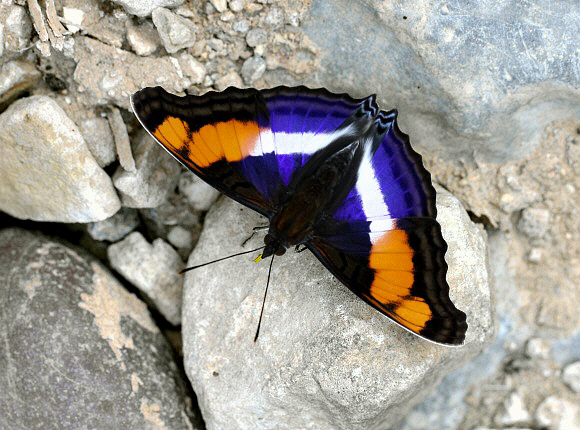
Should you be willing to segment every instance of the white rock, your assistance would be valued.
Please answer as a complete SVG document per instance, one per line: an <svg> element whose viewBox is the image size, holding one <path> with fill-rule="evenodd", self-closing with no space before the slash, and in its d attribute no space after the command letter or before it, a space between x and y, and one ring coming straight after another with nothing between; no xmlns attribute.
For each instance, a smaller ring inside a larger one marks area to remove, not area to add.
<svg viewBox="0 0 580 430"><path fill-rule="evenodd" d="M113 183L120 193L124 207L143 208L156 207L165 201L171 189L177 181L180 165L143 130L139 134L133 147L133 153L137 170L133 173L119 167L113 176Z"/></svg>
<svg viewBox="0 0 580 430"><path fill-rule="evenodd" d="M194 174L188 171L181 173L178 184L180 193L186 196L189 202L194 209L201 211L207 211L215 202L220 194L217 190L199 178Z"/></svg>
<svg viewBox="0 0 580 430"><path fill-rule="evenodd" d="M224 12L227 8L227 0L210 0L211 3L218 12Z"/></svg>
<svg viewBox="0 0 580 430"><path fill-rule="evenodd" d="M111 0L115 3L120 5L130 14L138 16L143 17L151 15L153 10L159 7L170 7L170 8L179 6L184 3L184 0Z"/></svg>
<svg viewBox="0 0 580 430"><path fill-rule="evenodd" d="M146 294L153 302L163 316L174 325L179 325L181 321L181 301L183 282L183 276L177 273L183 268L183 262L175 250L168 244L161 239L155 239L151 245L139 232L133 232L122 241L109 246L107 253L111 266L130 282Z"/></svg>
<svg viewBox="0 0 580 430"><path fill-rule="evenodd" d="M529 421L531 417L525 406L523 401L519 394L513 391L503 403L493 419L495 423L500 426L512 426L512 425L525 423Z"/></svg>
<svg viewBox="0 0 580 430"><path fill-rule="evenodd" d="M0 5L0 24L3 30L4 49L9 52L13 52L19 54L24 50L28 48L31 42L32 31L33 27L27 10L22 6L11 4Z"/></svg>
<svg viewBox="0 0 580 430"><path fill-rule="evenodd" d="M532 358L537 358L545 360L549 360L551 353L551 345L546 340L539 338L532 338L527 341L525 351L528 356Z"/></svg>
<svg viewBox="0 0 580 430"><path fill-rule="evenodd" d="M193 237L192 232L178 225L173 227L169 232L167 236L167 240L174 246L177 248L183 248L191 250L193 243Z"/></svg>
<svg viewBox="0 0 580 430"><path fill-rule="evenodd" d="M266 70L266 63L263 58L258 56L254 56L245 60L242 67L241 72L242 76L244 80L247 84L251 84L255 81L261 78Z"/></svg>
<svg viewBox="0 0 580 430"><path fill-rule="evenodd" d="M180 16L164 8L158 8L153 11L152 16L153 22L159 34L162 43L168 53L174 53L184 48L192 47L195 42L196 26L191 20Z"/></svg>
<svg viewBox="0 0 580 430"><path fill-rule="evenodd" d="M230 72L218 78L215 83L216 88L220 91L224 90L231 86L241 88L243 84L241 76L235 71L230 71Z"/></svg>
<svg viewBox="0 0 580 430"><path fill-rule="evenodd" d="M251 261L258 252L194 270L186 275L182 321L185 368L199 401L208 429L250 428L255 429L353 429L386 428L412 408L444 375L476 354L494 335L486 254L486 243L483 229L472 223L457 199L440 191L438 195L438 214L449 249L446 256L451 297L458 308L466 312L469 325L465 346L458 348L447 348L427 342L401 329L359 299L333 277L312 254L288 252L275 260L259 340L253 342L267 276L269 262L256 264ZM188 262L188 267L241 251L240 244L249 234L254 226L263 225L266 219L224 197L214 205L206 217L203 232ZM254 238L245 249L259 246L262 238Z"/></svg>
<svg viewBox="0 0 580 430"><path fill-rule="evenodd" d="M99 166L89 151L79 130L62 109L53 99L45 96L34 96L15 101L0 117L0 208L14 217L42 221L73 222L90 222L104 219L114 214L120 207L120 202L109 177Z"/></svg>
<svg viewBox="0 0 580 430"><path fill-rule="evenodd" d="M536 411L535 418L538 425L553 430L580 430L580 406L565 399L560 398L556 396L550 396L541 402Z"/></svg>
<svg viewBox="0 0 580 430"><path fill-rule="evenodd" d="M15 60L13 61L8 61L0 66L0 104L1 104L16 96L20 93L26 90L40 79L41 75L35 66L31 63L19 60Z"/></svg>
<svg viewBox="0 0 580 430"><path fill-rule="evenodd" d="M104 220L87 224L87 231L92 238L96 240L114 242L121 240L139 225L139 218L136 210L131 208L121 208L116 214Z"/></svg>
<svg viewBox="0 0 580 430"><path fill-rule="evenodd" d="M88 118L82 121L79 125L80 130L86 142L89 149L101 167L104 167L112 163L116 158L115 144L112 132L107 119L98 117L96 118Z"/></svg>
<svg viewBox="0 0 580 430"><path fill-rule="evenodd" d="M84 17L84 11L80 9L63 6L63 17L65 21L65 24L69 32L74 33L80 31Z"/></svg>
<svg viewBox="0 0 580 430"><path fill-rule="evenodd" d="M575 393L580 393L580 360L570 364L565 367L562 374L562 378L563 382L571 388Z"/></svg>
<svg viewBox="0 0 580 430"><path fill-rule="evenodd" d="M118 108L112 107L107 117L108 119L109 125L112 132L119 161L119 163L127 172L136 173L135 161L132 154L128 131L120 112Z"/></svg>
<svg viewBox="0 0 580 430"><path fill-rule="evenodd" d="M146 56L150 55L158 49L161 43L161 41L158 33L151 23L147 22L141 25L135 26L128 23L127 30L127 38L131 47L136 54L142 56Z"/></svg>
<svg viewBox="0 0 580 430"><path fill-rule="evenodd" d="M206 75L206 69L204 65L198 61L191 55L183 51L178 57L179 64L184 75L190 79L193 84L198 84L202 83Z"/></svg>

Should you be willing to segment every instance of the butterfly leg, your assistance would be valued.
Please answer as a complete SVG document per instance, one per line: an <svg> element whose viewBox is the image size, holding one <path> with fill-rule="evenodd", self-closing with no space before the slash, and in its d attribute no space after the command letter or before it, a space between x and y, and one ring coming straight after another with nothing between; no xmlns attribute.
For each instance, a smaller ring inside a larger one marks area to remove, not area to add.
<svg viewBox="0 0 580 430"><path fill-rule="evenodd" d="M252 229L252 234L242 242L241 246L244 247L253 237L256 233L260 231L264 231L269 229L269 225L264 225L262 226L257 226Z"/></svg>
<svg viewBox="0 0 580 430"><path fill-rule="evenodd" d="M301 247L300 249L300 244L299 244L295 246L295 251L296 253L300 253L307 249L307 248L304 244L302 249Z"/></svg>

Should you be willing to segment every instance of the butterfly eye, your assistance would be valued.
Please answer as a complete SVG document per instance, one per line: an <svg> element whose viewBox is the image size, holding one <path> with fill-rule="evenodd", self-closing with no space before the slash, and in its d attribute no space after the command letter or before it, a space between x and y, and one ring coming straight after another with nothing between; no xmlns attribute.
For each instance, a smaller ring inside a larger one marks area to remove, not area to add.
<svg viewBox="0 0 580 430"><path fill-rule="evenodd" d="M286 252L286 248L283 246L281 245L276 249L275 254L277 256L282 256Z"/></svg>
<svg viewBox="0 0 580 430"><path fill-rule="evenodd" d="M266 236L264 238L264 244L267 245L274 240L274 236L270 234L266 234Z"/></svg>

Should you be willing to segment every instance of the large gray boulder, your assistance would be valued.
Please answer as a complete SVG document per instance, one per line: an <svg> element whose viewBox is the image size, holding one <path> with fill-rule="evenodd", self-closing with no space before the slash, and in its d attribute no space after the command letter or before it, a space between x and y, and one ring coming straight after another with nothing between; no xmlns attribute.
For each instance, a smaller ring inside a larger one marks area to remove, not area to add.
<svg viewBox="0 0 580 430"><path fill-rule="evenodd" d="M324 429L352 429L387 428L397 422L449 372L481 351L494 334L485 235L482 228L472 223L457 199L440 189L438 196L439 219L449 248L446 258L449 265L448 279L453 302L466 313L469 326L464 347L451 348L430 343L407 332L364 303L334 278L309 251L299 254L290 251L275 261L260 334L257 343L253 342L267 276L268 262L253 263L254 254L199 268L186 275L182 318L185 368L196 393L208 429L290 429L301 428ZM264 218L228 199L220 199L208 213L200 240L187 265L198 264L240 251L240 245L254 226L264 224ZM260 245L261 237L247 245L247 250Z"/></svg>

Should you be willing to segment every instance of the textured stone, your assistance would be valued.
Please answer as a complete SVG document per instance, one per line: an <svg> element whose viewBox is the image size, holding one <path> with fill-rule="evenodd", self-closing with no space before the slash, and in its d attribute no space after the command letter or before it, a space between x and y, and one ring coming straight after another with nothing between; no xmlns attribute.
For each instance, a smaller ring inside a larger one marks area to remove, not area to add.
<svg viewBox="0 0 580 430"><path fill-rule="evenodd" d="M220 194L217 190L198 177L194 174L188 171L184 171L180 176L178 184L180 193L186 196L189 202L194 209L201 211L207 211L215 202Z"/></svg>
<svg viewBox="0 0 580 430"><path fill-rule="evenodd" d="M566 366L563 370L562 375L562 379L564 383L570 387L570 389L577 393L580 393L580 360L570 364Z"/></svg>
<svg viewBox="0 0 580 430"><path fill-rule="evenodd" d="M110 128L112 132L119 160L119 163L123 169L134 174L136 172L135 161L132 154L128 131L120 112L116 107L112 107L108 115L108 120Z"/></svg>
<svg viewBox="0 0 580 430"><path fill-rule="evenodd" d="M169 232L167 236L167 240L174 246L177 248L186 249L191 251L193 244L193 237L192 232L178 225L173 227Z"/></svg>
<svg viewBox="0 0 580 430"><path fill-rule="evenodd" d="M540 238L544 236L549 226L550 218L550 213L548 209L542 208L535 208L527 208L523 210L517 225L518 230L529 238Z"/></svg>
<svg viewBox="0 0 580 430"><path fill-rule="evenodd" d="M0 204L0 208L14 217L39 221L86 222L102 220L114 214L121 206L109 177L99 166L89 151L83 138L77 127L54 100L45 96L34 96L15 101L0 117Z"/></svg>
<svg viewBox="0 0 580 430"><path fill-rule="evenodd" d="M519 158L531 152L539 142L545 127L554 120L574 118L580 120L580 63L578 59L580 40L577 35L580 24L580 11L575 0L547 3L541 0L531 0L525 3L514 0L465 2L461 0L433 2L407 0L392 2L373 0L363 2L314 0L303 22L304 33L319 47L322 54L320 73L310 76L308 84L325 86L359 96L376 93L382 107L399 109L400 127L413 137L413 144L454 160L464 157L495 162Z"/></svg>
<svg viewBox="0 0 580 430"><path fill-rule="evenodd" d="M100 166L104 167L116 160L116 152L115 143L111 129L106 118L96 117L98 118L88 118L81 121L79 127L88 148Z"/></svg>
<svg viewBox="0 0 580 430"><path fill-rule="evenodd" d="M185 76L190 80L192 84L198 84L202 83L206 75L206 69L204 65L195 59L189 54L183 51L178 57L178 61L182 71Z"/></svg>
<svg viewBox="0 0 580 430"><path fill-rule="evenodd" d="M161 41L158 33L151 23L147 22L141 25L135 26L128 23L127 30L127 38L131 47L136 54L142 56L147 56L152 54L159 48Z"/></svg>
<svg viewBox="0 0 580 430"><path fill-rule="evenodd" d="M241 88L243 85L242 79L239 74L235 71L230 71L230 72L222 76L217 79L215 85L219 92L231 86L238 88Z"/></svg>
<svg viewBox="0 0 580 430"><path fill-rule="evenodd" d="M152 16L153 22L157 29L162 43L168 53L174 53L184 48L192 47L195 42L196 27L192 21L186 18L179 16L167 9L163 8L158 8L153 11Z"/></svg>
<svg viewBox="0 0 580 430"><path fill-rule="evenodd" d="M253 28L247 32L246 36L246 40L247 44L251 47L255 47L259 45L265 45L268 41L268 37L266 31L260 28Z"/></svg>
<svg viewBox="0 0 580 430"><path fill-rule="evenodd" d="M152 13L154 9L161 7L169 7L171 8L179 6L184 3L184 0L111 0L115 3L120 5L130 14L142 17L148 16Z"/></svg>
<svg viewBox="0 0 580 430"><path fill-rule="evenodd" d="M245 60L242 67L241 72L243 78L245 82L249 85L255 81L261 78L266 70L266 63L263 58L258 56L254 56Z"/></svg>
<svg viewBox="0 0 580 430"><path fill-rule="evenodd" d="M114 242L121 240L139 225L139 220L137 210L130 208L121 208L118 212L111 217L99 222L89 223L87 226L87 232L94 240Z"/></svg>
<svg viewBox="0 0 580 430"><path fill-rule="evenodd" d="M107 250L108 258L112 267L116 270L125 278L148 296L162 315L173 325L179 325L181 321L181 300L183 284L183 276L177 273L183 268L183 263L180 257L172 247L161 239L155 239L151 245L139 232L133 232L120 242L110 245Z"/></svg>
<svg viewBox="0 0 580 430"><path fill-rule="evenodd" d="M473 224L456 199L442 191L438 193L438 212L444 235L450 247L446 255L449 266L448 278L454 303L466 313L469 326L465 346L458 348L447 348L427 342L401 329L356 297L341 284L308 252L297 254L290 251L275 261L259 339L253 342L269 265L251 263L255 255L241 257L194 270L186 275L183 309L183 330L185 368L197 394L208 429L227 428L278 428L355 429L386 428L401 418L454 366L460 365L482 349L493 334L485 239L482 229ZM254 227L266 221L247 209L225 198L216 203L206 217L202 235L188 262L188 267L240 251L239 245ZM259 246L261 240L255 237L246 248Z"/></svg>
<svg viewBox="0 0 580 430"><path fill-rule="evenodd" d="M580 430L580 406L565 399L555 396L550 396L541 402L536 411L535 418L537 424L543 428L547 428L551 430Z"/></svg>
<svg viewBox="0 0 580 430"><path fill-rule="evenodd" d="M137 208L151 208L162 204L167 198L178 177L180 168L178 163L151 138L145 131L141 130L138 135L133 146L133 154L135 159L136 169L134 173L119 167L113 176L113 183L120 193L123 206Z"/></svg>
<svg viewBox="0 0 580 430"><path fill-rule="evenodd" d="M0 429L84 429L202 429L189 405L188 393L170 347L151 318L145 304L124 289L120 283L96 261L66 246L43 237L20 229L5 229L0 232L0 322L2 327L0 357Z"/></svg>
<svg viewBox="0 0 580 430"><path fill-rule="evenodd" d="M20 55L24 50L28 48L30 43L33 27L28 13L23 6L3 2L0 6L0 32L2 36L0 39L4 43L0 47L0 51L4 51L4 58L15 55Z"/></svg>
<svg viewBox="0 0 580 430"><path fill-rule="evenodd" d="M215 9L219 12L224 12L227 8L227 0L210 0L211 3Z"/></svg>
<svg viewBox="0 0 580 430"><path fill-rule="evenodd" d="M503 403L494 418L494 422L500 427L526 423L531 419L531 417L520 395L513 391Z"/></svg>

